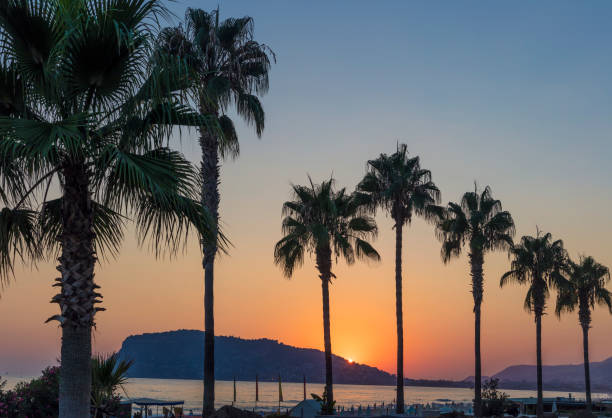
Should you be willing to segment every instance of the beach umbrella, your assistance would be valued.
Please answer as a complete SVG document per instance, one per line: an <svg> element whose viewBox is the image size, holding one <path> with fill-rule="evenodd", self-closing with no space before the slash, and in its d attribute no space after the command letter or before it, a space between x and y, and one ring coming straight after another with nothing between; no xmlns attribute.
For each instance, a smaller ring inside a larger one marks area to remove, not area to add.
<svg viewBox="0 0 612 418"><path fill-rule="evenodd" d="M280 373L279 375L279 380L278 378L279 384L279 404L284 401L283 398L282 387L282 383Z"/></svg>
<svg viewBox="0 0 612 418"><path fill-rule="evenodd" d="M304 374L303 377L303 399L306 400L306 379Z"/></svg>
<svg viewBox="0 0 612 418"><path fill-rule="evenodd" d="M255 401L258 402L259 400L259 395L258 378L258 374L256 374L256 382Z"/></svg>
<svg viewBox="0 0 612 418"><path fill-rule="evenodd" d="M237 395L236 390L236 378L234 375L233 386L233 404L237 403L236 402Z"/></svg>

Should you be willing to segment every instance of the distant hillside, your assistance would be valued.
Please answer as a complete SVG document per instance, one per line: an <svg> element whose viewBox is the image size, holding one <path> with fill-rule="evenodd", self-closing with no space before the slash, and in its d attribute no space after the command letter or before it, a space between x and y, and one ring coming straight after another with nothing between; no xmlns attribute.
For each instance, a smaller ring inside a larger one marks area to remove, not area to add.
<svg viewBox="0 0 612 418"><path fill-rule="evenodd" d="M275 340L265 339L250 340L233 337L215 336L215 377L220 380L231 380L235 377L240 380L254 380L257 373L262 381L275 381L280 373L284 381L302 382L304 374L308 382L324 382L324 354L320 350L299 348L283 344ZM195 330L180 330L131 336L124 340L120 352L122 358L134 360L134 364L130 370L128 377L199 379L203 376L203 354L204 332ZM342 357L333 356L334 382L349 384L393 385L395 381L394 376L377 368L355 363L351 364Z"/></svg>
<svg viewBox="0 0 612 418"><path fill-rule="evenodd" d="M559 365L543 366L542 372L543 378L543 383L546 389L553 390L563 390L584 391L584 367L582 363L575 365ZM507 388L527 388L531 389L536 387L536 365L516 365L508 367L492 377L500 379L500 386ZM600 362L591 362L590 367L592 391L612 391L612 357Z"/></svg>
<svg viewBox="0 0 612 418"><path fill-rule="evenodd" d="M324 354L319 350L294 347L268 339L251 340L234 337L216 336L215 341L215 373L218 380L254 380L257 373L261 381L274 381L280 373L284 381L301 382L305 374L308 383L324 383ZM120 352L122 358L135 360L129 373L129 377L195 379L201 379L203 375L203 354L204 332L195 330L180 330L131 336L124 340ZM352 364L342 357L333 356L334 383L354 384L395 385L395 376L374 367L356 363ZM573 391L584 391L583 365L543 366L544 385L546 390ZM500 379L500 389L535 389L536 372L534 365L520 365L507 368L491 377ZM612 392L612 358L591 364L592 391ZM413 379L405 379L407 386L455 387L473 387L474 377L469 377L461 381Z"/></svg>

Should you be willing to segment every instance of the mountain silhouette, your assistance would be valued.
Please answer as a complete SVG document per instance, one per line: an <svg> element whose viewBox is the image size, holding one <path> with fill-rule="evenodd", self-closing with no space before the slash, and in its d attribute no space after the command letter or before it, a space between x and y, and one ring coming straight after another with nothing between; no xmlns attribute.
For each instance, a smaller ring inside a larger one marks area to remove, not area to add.
<svg viewBox="0 0 612 418"><path fill-rule="evenodd" d="M325 382L324 367L324 354L321 350L294 347L269 339L257 339L253 340L224 336L215 336L215 377L219 380L255 380L256 373L261 381L272 381L278 379L279 373L284 381L293 382L301 382L305 376L308 382L321 383ZM179 330L130 336L123 341L119 354L121 358L135 361L128 374L129 377L190 379L201 379L203 375L203 360L204 332L196 330ZM395 381L394 376L377 368L357 363L350 363L340 356L333 356L334 382L352 384L393 385Z"/></svg>

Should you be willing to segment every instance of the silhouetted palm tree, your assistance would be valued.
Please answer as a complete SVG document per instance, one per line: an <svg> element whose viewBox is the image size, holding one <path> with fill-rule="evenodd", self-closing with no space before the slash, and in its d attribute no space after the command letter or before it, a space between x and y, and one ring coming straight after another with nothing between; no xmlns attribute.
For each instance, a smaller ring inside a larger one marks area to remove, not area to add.
<svg viewBox="0 0 612 418"><path fill-rule="evenodd" d="M197 172L180 154L165 147L174 125L208 125L210 121L183 105L176 91L185 81L179 62L159 56L154 62L148 58L152 47L151 28L165 11L160 0L110 0L106 1L4 0L0 5L0 168L3 208L0 219L1 272L11 272L15 255L29 259L47 250L52 254L60 253L58 270L62 276L55 281L61 292L51 300L60 305L60 313L49 319L59 320L62 331L59 412L60 418L90 416L91 386L91 332L101 298L93 279L97 255L107 250L115 254L121 241L126 215L135 216L140 239L152 238L152 247L176 249L179 237L194 223L203 234L205 243L211 239L211 222L196 199ZM55 190L59 190L60 196L50 200ZM213 118L209 126L217 126Z"/></svg>
<svg viewBox="0 0 612 418"><path fill-rule="evenodd" d="M511 247L509 251L511 259L511 270L503 274L500 281L501 287L513 281L519 284L525 284L529 286L524 305L526 310L533 313L535 317L536 329L537 370L537 407L536 411L539 418L543 417L542 370L541 327L541 320L545 310L545 305L550 289L559 289L566 285L567 281L562 274L566 266L567 254L561 240L552 241L551 233L542 234L539 230L536 236L522 236L520 243Z"/></svg>
<svg viewBox="0 0 612 418"><path fill-rule="evenodd" d="M397 146L397 151L391 155L381 154L377 159L368 161L367 172L363 179L358 186L360 197L374 213L379 208L385 209L391 216L394 221L396 237L395 272L396 296L397 361L396 402L396 412L400 414L404 413L403 336L402 269L402 234L404 225L410 224L413 216L423 216L428 219L432 219L430 208L440 200L440 192L431 179L431 172L421 168L419 157L409 157L406 144L402 144Z"/></svg>
<svg viewBox="0 0 612 418"><path fill-rule="evenodd" d="M481 386L482 382L480 338L481 316L481 306L483 298L483 289L484 276L483 272L484 256L486 252L509 248L513 243L512 239L515 231L513 219L510 213L502 210L502 203L498 200L494 199L488 186L480 193L476 190L464 194L460 204L450 202L437 226L437 233L442 243L441 255L444 263L448 263L452 257L458 257L463 247L467 244L469 250L468 255L471 270L472 290L474 302L475 326L475 403L474 412L477 417L482 416L482 401Z"/></svg>
<svg viewBox="0 0 612 418"><path fill-rule="evenodd" d="M333 386L330 320L329 285L332 279L336 277L332 271L332 260L342 258L349 264L353 264L356 258L379 260L380 256L367 240L376 237L377 229L374 219L361 213L360 206L354 197L346 193L345 189L334 191L334 181L332 179L316 185L311 182L309 186L293 185L294 200L285 202L283 206L283 219L282 223L283 237L275 246L274 253L275 264L280 265L286 277L291 277L295 269L303 264L305 253L314 254L322 286L326 380L325 393L328 405L333 405Z"/></svg>
<svg viewBox="0 0 612 418"><path fill-rule="evenodd" d="M587 409L591 412L592 406L590 380L588 334L591 322L591 310L595 308L596 304L607 306L612 314L612 293L606 289L606 285L610 280L610 270L605 266L598 263L591 257L581 257L579 264L569 261L568 266L569 285L559 291L556 306L556 312L559 317L563 311L572 312L578 307L579 321L582 329L586 395Z"/></svg>
<svg viewBox="0 0 612 418"><path fill-rule="evenodd" d="M221 128L220 132L211 131L204 126L200 130L202 190L201 201L217 222L219 218L219 183L220 157L238 157L239 143L233 122L226 112L232 108L249 124L254 126L257 136L261 136L265 123L264 111L258 97L268 91L268 75L274 54L268 47L255 41L253 33L253 21L252 17L230 18L220 22L218 9L209 13L199 9L187 9L185 16L185 26L163 29L159 42L162 51L184 58L192 71L193 82L187 91L199 106L201 113L215 115ZM203 247L205 276L205 309L204 384L203 407L205 417L214 412L214 263L218 248L212 241Z"/></svg>

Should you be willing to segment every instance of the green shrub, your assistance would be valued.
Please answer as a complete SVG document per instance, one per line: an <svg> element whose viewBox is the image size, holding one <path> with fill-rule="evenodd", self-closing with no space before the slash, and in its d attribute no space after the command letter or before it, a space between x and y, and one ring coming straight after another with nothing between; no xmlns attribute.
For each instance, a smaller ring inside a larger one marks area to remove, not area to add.
<svg viewBox="0 0 612 418"><path fill-rule="evenodd" d="M57 417L59 408L58 402L59 394L59 367L49 367L42 371L42 376L31 381L17 384L15 388L11 390L5 391L0 390L0 416L10 418L25 418L29 417L52 418Z"/></svg>
<svg viewBox="0 0 612 418"><path fill-rule="evenodd" d="M18 383L13 390L3 390L5 382L0 380L0 417L13 418L54 418L59 416L59 366L45 368L40 377L27 382ZM92 408L96 417L106 414L120 416L120 397L118 391L126 381L126 374L132 362L119 361L115 353L108 356L100 356L92 359Z"/></svg>

